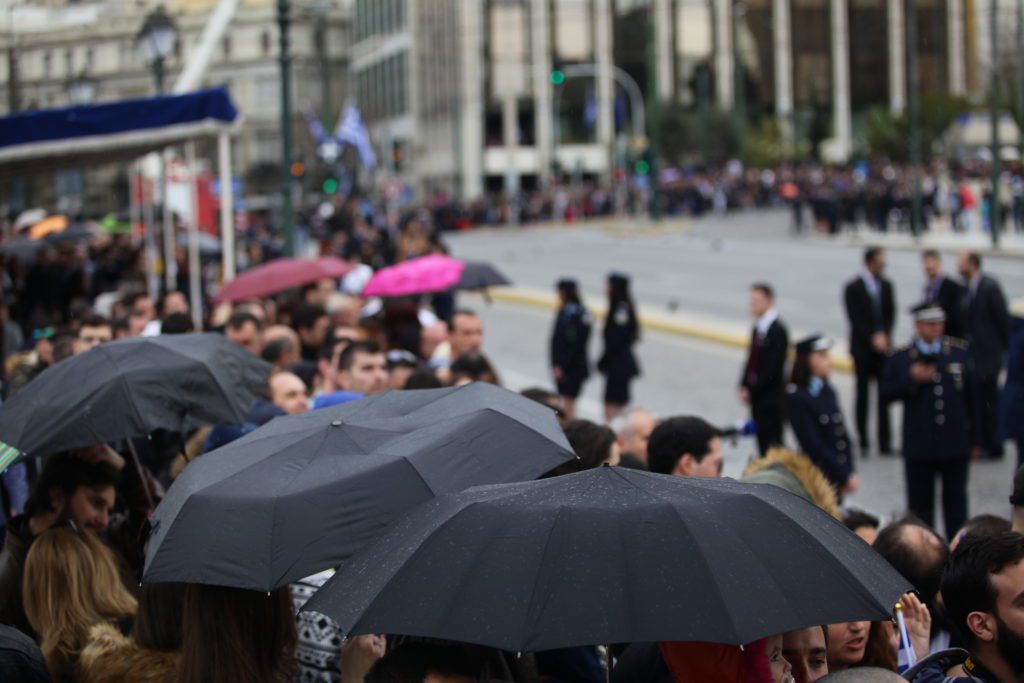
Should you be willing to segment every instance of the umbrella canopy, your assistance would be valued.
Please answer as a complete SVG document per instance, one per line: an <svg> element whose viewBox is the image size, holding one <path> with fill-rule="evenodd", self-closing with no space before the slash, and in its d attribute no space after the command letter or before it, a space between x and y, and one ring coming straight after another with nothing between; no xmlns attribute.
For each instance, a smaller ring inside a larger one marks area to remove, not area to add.
<svg viewBox="0 0 1024 683"><path fill-rule="evenodd" d="M215 299L219 302L231 302L264 297L325 279L339 279L352 270L353 266L345 261L336 257L327 256L314 260L287 258L277 259L246 271L224 286Z"/></svg>
<svg viewBox="0 0 1024 683"><path fill-rule="evenodd" d="M473 384L461 388L394 392L304 414L277 418L258 430L191 463L155 510L144 575L146 581L181 581L269 590L337 565L373 539L395 518L434 496L480 484L533 479L575 456L551 410L514 393L489 384Z"/></svg>
<svg viewBox="0 0 1024 683"><path fill-rule="evenodd" d="M69 224L66 216L60 215L55 215L44 219L32 226L29 230L29 237L34 240L38 240L54 233L60 233L67 229Z"/></svg>
<svg viewBox="0 0 1024 683"><path fill-rule="evenodd" d="M869 546L827 514L801 498L772 485L745 484L726 479L681 478L610 467L533 482L480 487L430 501L388 529L377 542L352 559L304 607L335 619L345 634L388 633L449 639L520 652L616 642L694 641L745 644L770 635L818 624L888 618L897 599L912 587Z"/></svg>
<svg viewBox="0 0 1024 683"><path fill-rule="evenodd" d="M430 255L408 260L376 272L362 293L367 297L398 297L441 292L453 289L479 289L484 287L510 284L509 280L489 264L480 262L467 262L440 255Z"/></svg>
<svg viewBox="0 0 1024 683"><path fill-rule="evenodd" d="M160 428L180 432L186 424L241 424L254 398L263 391L271 366L219 334L207 333L124 339L102 345L48 368L0 408L0 472L23 454L40 455L127 438L143 437Z"/></svg>

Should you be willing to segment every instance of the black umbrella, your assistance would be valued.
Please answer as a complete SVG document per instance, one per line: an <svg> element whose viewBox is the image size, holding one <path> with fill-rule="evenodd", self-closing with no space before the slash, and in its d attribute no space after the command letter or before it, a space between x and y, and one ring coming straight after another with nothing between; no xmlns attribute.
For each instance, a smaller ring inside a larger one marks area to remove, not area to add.
<svg viewBox="0 0 1024 683"><path fill-rule="evenodd" d="M466 261L461 277L455 288L463 290L471 290L484 289L488 287L510 285L510 281L492 265L486 262Z"/></svg>
<svg viewBox="0 0 1024 683"><path fill-rule="evenodd" d="M510 391L489 384L474 384L455 389L392 392L310 413L277 418L256 431L193 462L174 483L153 516L154 531L149 544L144 577L146 581L181 581L270 590L340 563L373 539L391 521L431 497L481 484L530 480L575 457L551 410Z"/></svg>
<svg viewBox="0 0 1024 683"><path fill-rule="evenodd" d="M119 440L146 436L157 430L183 431L187 424L241 424L254 398L264 389L270 366L219 334L207 333L134 338L107 343L61 362L44 371L0 408L0 439L6 448L0 451L0 471L22 454L38 455Z"/></svg>
<svg viewBox="0 0 1024 683"><path fill-rule="evenodd" d="M897 599L912 587L868 545L824 512L799 497L771 485L742 484L733 480L682 478L609 467L533 482L479 487L428 502L396 524L328 581L304 607L335 619L345 634L388 633L448 639L521 652L616 642L697 641L745 644L766 636L818 624L888 618Z"/></svg>

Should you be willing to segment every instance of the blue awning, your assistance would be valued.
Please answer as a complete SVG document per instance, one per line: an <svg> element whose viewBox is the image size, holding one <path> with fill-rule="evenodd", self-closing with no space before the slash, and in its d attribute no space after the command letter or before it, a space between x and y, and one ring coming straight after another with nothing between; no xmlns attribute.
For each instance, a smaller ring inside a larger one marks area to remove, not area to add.
<svg viewBox="0 0 1024 683"><path fill-rule="evenodd" d="M171 95L20 113L0 118L0 177L107 163L132 159L167 146L233 129L240 124L241 117L231 100L227 88L220 87L179 95Z"/></svg>

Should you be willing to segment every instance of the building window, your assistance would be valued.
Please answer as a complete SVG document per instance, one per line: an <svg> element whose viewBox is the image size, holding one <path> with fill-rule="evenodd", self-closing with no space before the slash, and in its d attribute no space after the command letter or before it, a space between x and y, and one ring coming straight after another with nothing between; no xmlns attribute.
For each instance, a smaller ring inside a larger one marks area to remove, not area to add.
<svg viewBox="0 0 1024 683"><path fill-rule="evenodd" d="M71 75L74 70L73 66L74 62L74 57L73 52L70 48L65 51L65 75Z"/></svg>
<svg viewBox="0 0 1024 683"><path fill-rule="evenodd" d="M43 54L43 73L44 77L48 78L51 76L52 66L52 56L51 52L47 50Z"/></svg>
<svg viewBox="0 0 1024 683"><path fill-rule="evenodd" d="M254 87L254 99L258 107L265 111L277 111L280 106L280 83L276 77L264 78L255 80Z"/></svg>
<svg viewBox="0 0 1024 683"><path fill-rule="evenodd" d="M231 60L232 42L230 36L223 37L221 42L222 52L224 60Z"/></svg>
<svg viewBox="0 0 1024 683"><path fill-rule="evenodd" d="M262 53L265 56L269 55L271 51L271 37L269 31L265 30L261 33L260 41Z"/></svg>
<svg viewBox="0 0 1024 683"><path fill-rule="evenodd" d="M88 47L85 51L85 63L83 68L87 71L91 70L94 66L95 56L95 52L93 47Z"/></svg>

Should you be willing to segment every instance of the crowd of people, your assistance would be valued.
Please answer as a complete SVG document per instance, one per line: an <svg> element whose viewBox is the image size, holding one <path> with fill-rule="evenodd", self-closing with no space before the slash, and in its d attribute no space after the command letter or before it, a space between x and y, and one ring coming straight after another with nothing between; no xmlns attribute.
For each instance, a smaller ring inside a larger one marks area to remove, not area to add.
<svg viewBox="0 0 1024 683"><path fill-rule="evenodd" d="M147 293L138 251L117 238L45 252L33 264L7 263L0 320L3 326L4 396L8 401L50 368L116 340L204 331L216 333L269 364L265 387L240 424L193 428L184 434L158 431L122 453L120 444L100 444L16 463L0 475L4 528L0 570L0 679L16 681L168 681L441 682L500 681L566 683L693 681L899 681L901 629L892 621L819 624L738 646L707 643L632 643L520 654L390 633L345 638L327 616L298 611L334 573L328 570L269 593L205 584L140 583L148 518L163 495L193 462L281 417L326 408L386 392L501 382L502 369L489 359L483 319L448 293L368 301L359 295L376 267L446 250L427 218L414 214L395 234L376 230L356 213L324 242L323 250L349 258L354 268L344 278L319 280L272 296L210 306L194 317L188 295L172 290L155 299ZM778 486L811 502L865 540L915 588L899 602L911 648L919 662L902 675L912 681L972 680L1005 683L1024 681L1024 471L1008 487L1012 517L967 516L966 484L971 458L1002 457L998 423L999 379L1010 351L1005 406L1021 410L1024 336L1011 336L1006 300L976 254L964 253L958 264L963 284L942 274L939 254L925 252L922 303L914 308L916 339L904 350L890 344L896 305L882 250L868 249L862 271L844 290L858 391L854 441L831 383L830 340L818 334L798 341L788 374L790 340L770 283L751 286L752 343L736 389L750 407L761 455L745 468L742 481ZM599 357L593 364L586 351L594 320L572 278L556 282L560 305L549 340L550 386L525 389L522 395L552 407L577 457L546 474L554 478L604 466L636 468L667 476L720 477L724 460L721 431L697 415L656 416L632 402L631 385L642 371L634 349L642 337L628 274L610 273ZM886 406L895 400L905 404L902 446L908 487L907 516L890 521L841 505L843 496L858 490L854 445L863 457L893 450ZM604 424L578 418L575 402L594 369L604 377ZM246 266L272 259L275 246L253 235ZM931 517L936 476L943 478L943 533ZM868 434L869 388L878 384L877 441ZM787 421L800 447L784 448Z"/></svg>

